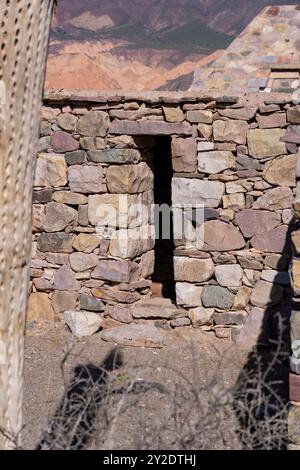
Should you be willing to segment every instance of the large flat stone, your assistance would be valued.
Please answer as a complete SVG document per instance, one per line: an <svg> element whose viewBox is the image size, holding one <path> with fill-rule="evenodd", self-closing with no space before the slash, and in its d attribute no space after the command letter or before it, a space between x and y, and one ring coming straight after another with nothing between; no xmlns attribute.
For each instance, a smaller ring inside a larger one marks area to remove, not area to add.
<svg viewBox="0 0 300 470"><path fill-rule="evenodd" d="M177 305L185 306L190 307L201 307L201 298L203 287L201 286L197 286L193 284L182 282L176 282L176 301Z"/></svg>
<svg viewBox="0 0 300 470"><path fill-rule="evenodd" d="M217 181L206 181L198 179L188 178L182 178L174 177L172 180L172 199L173 205L181 207L196 207L202 204L207 207L216 208L218 207L225 190L225 184Z"/></svg>
<svg viewBox="0 0 300 470"><path fill-rule="evenodd" d="M64 230L68 226L74 227L73 226L77 225L78 219L78 214L76 210L64 204L53 202L51 202L46 205L45 214L45 219L44 226L46 232L58 232Z"/></svg>
<svg viewBox="0 0 300 470"><path fill-rule="evenodd" d="M281 224L281 217L279 213L262 210L244 209L246 210L239 211L236 215L235 220L240 229L242 233L245 237L250 238L258 234L271 230L277 226Z"/></svg>
<svg viewBox="0 0 300 470"><path fill-rule="evenodd" d="M101 227L124 228L128 227L132 228L147 224L151 219L151 202L144 201L143 195L109 194L99 194L95 195L90 195L88 199L88 218L90 223L95 226Z"/></svg>
<svg viewBox="0 0 300 470"><path fill-rule="evenodd" d="M286 187L278 187L271 189L267 190L262 196L257 199L253 205L253 209L265 209L271 211L286 209L292 208L293 198L293 194L290 188Z"/></svg>
<svg viewBox="0 0 300 470"><path fill-rule="evenodd" d="M110 134L123 135L171 135L175 134L180 135L192 135L192 127L189 123L185 122L181 123L169 123L161 121L135 121L119 120L115 119L110 126L109 131Z"/></svg>
<svg viewBox="0 0 300 470"><path fill-rule="evenodd" d="M231 142L236 143L242 145L246 144L247 139L247 135L248 125L246 121L240 120L230 120L226 121L220 120L215 120L213 126L214 140L220 142Z"/></svg>
<svg viewBox="0 0 300 470"><path fill-rule="evenodd" d="M88 200L87 197L82 194L76 193L74 193L70 191L55 191L52 197L55 202L64 204L75 205L86 204Z"/></svg>
<svg viewBox="0 0 300 470"><path fill-rule="evenodd" d="M80 303L80 307L82 310L96 312L102 312L105 310L105 306L103 302L99 299L91 295L85 294L80 294L80 299L79 297Z"/></svg>
<svg viewBox="0 0 300 470"><path fill-rule="evenodd" d="M260 344L266 344L268 341L268 332L266 326L268 315L265 309L254 307L251 311L242 330L236 339L236 343L240 348L244 348L248 350L257 346Z"/></svg>
<svg viewBox="0 0 300 470"><path fill-rule="evenodd" d="M98 256L94 254L89 254L77 252L73 252L75 253L70 254L70 265L72 269L76 272L82 272L90 269L95 267L98 264L99 260Z"/></svg>
<svg viewBox="0 0 300 470"><path fill-rule="evenodd" d="M109 116L106 112L100 111L91 111L86 114L80 118L77 124L77 132L83 136L92 137L105 137L110 123Z"/></svg>
<svg viewBox="0 0 300 470"><path fill-rule="evenodd" d="M66 132L62 131L57 131L52 134L51 139L51 145L54 151L60 153L69 152L74 151L79 149L79 142L70 134Z"/></svg>
<svg viewBox="0 0 300 470"><path fill-rule="evenodd" d="M228 151L211 151L207 152L198 152L198 168L199 172L210 174L216 174L221 172L227 169L235 169L236 160L232 152Z"/></svg>
<svg viewBox="0 0 300 470"><path fill-rule="evenodd" d="M43 233L39 236L37 244L38 248L41 252L50 252L67 253L71 253L73 250L72 244L74 239L74 235L69 233L61 232L63 233Z"/></svg>
<svg viewBox="0 0 300 470"><path fill-rule="evenodd" d="M124 165L120 166L112 165L107 169L106 178L107 186L109 193L121 194L119 193L130 194L140 193L153 189L154 183L154 174L147 163L143 162L136 165Z"/></svg>
<svg viewBox="0 0 300 470"><path fill-rule="evenodd" d="M210 259L200 259L184 257L178 257L174 256L174 276L176 281L187 282L198 282L200 283L209 280L212 276L214 272L214 262Z"/></svg>
<svg viewBox="0 0 300 470"><path fill-rule="evenodd" d="M257 107L241 107L243 108L231 109L219 109L218 112L221 116L227 117L232 119L243 120L248 121L254 118L258 109Z"/></svg>
<svg viewBox="0 0 300 470"><path fill-rule="evenodd" d="M172 158L172 164L174 172L190 172L192 173L197 171L197 143L196 139L192 138L185 138L173 137L171 146Z"/></svg>
<svg viewBox="0 0 300 470"><path fill-rule="evenodd" d="M103 175L103 171L102 167L96 166L87 166L75 165L70 167L69 167L68 171L70 187L72 191L80 193L101 193L106 192L106 186L104 182Z"/></svg>
<svg viewBox="0 0 300 470"><path fill-rule="evenodd" d="M80 252L87 253L91 253L99 246L101 241L101 237L100 236L96 234L80 233L81 234L77 235L73 243L73 245L74 249Z"/></svg>
<svg viewBox="0 0 300 470"><path fill-rule="evenodd" d="M164 341L165 333L162 332L162 330L150 325L144 325L133 325L115 328L108 330L102 332L102 339L105 341L112 342L124 346L142 347L157 348L161 348L165 345Z"/></svg>
<svg viewBox="0 0 300 470"><path fill-rule="evenodd" d="M229 264L225 265L217 265L215 268L215 273L216 279L218 283L219 284L224 287L237 287L241 285L242 278L243 274L243 270L241 269L240 265L236 264Z"/></svg>
<svg viewBox="0 0 300 470"><path fill-rule="evenodd" d="M54 280L54 289L62 291L79 291L80 289L80 284L75 278L74 274L68 266L64 265L60 267L55 275Z"/></svg>
<svg viewBox="0 0 300 470"><path fill-rule="evenodd" d="M297 155L293 154L294 155L289 155L269 161L271 162L266 162L263 174L264 179L270 184L288 187L294 187L296 184L296 173Z"/></svg>
<svg viewBox="0 0 300 470"><path fill-rule="evenodd" d="M52 293L51 303L56 314L61 313L62 313L68 310L73 310L75 307L77 299L77 292L59 291L57 290Z"/></svg>
<svg viewBox="0 0 300 470"><path fill-rule="evenodd" d="M92 274L92 278L104 280L114 282L127 283L134 282L139 280L139 265L133 262L125 260L101 260L93 271Z"/></svg>
<svg viewBox="0 0 300 470"><path fill-rule="evenodd" d="M141 302L136 303L131 309L132 316L136 319L165 319L170 320L175 318L181 315L182 311L177 308L169 299L154 298L149 300L145 300Z"/></svg>
<svg viewBox="0 0 300 470"><path fill-rule="evenodd" d="M38 323L51 322L55 321L54 320L54 311L51 304L48 293L39 292L35 292L30 294L28 302L27 317L27 322L34 321Z"/></svg>
<svg viewBox="0 0 300 470"><path fill-rule="evenodd" d="M197 241L196 245L199 250L212 251L225 251L238 250L245 247L245 241L241 233L238 229L227 223L217 220L211 220L204 223L197 232Z"/></svg>
<svg viewBox="0 0 300 470"><path fill-rule="evenodd" d="M251 245L256 249L263 252L283 253L289 250L288 231L289 229L287 225L283 225L269 231L259 234L255 236L251 239Z"/></svg>
<svg viewBox="0 0 300 470"><path fill-rule="evenodd" d="M67 165L63 155L61 155L50 153L45 154L40 154L37 159L36 171L35 174L34 187L59 187L67 185Z"/></svg>
<svg viewBox="0 0 300 470"><path fill-rule="evenodd" d="M285 143L280 141L281 137L285 136L286 130L284 129L250 129L248 132L248 142L249 152L252 157L259 159L269 157L282 155L287 153L287 151Z"/></svg>
<svg viewBox="0 0 300 470"><path fill-rule="evenodd" d="M129 149L126 148L122 149L116 149L94 150L88 151L89 160L95 163L105 163L116 164L135 163L141 160L141 155L139 151L135 149Z"/></svg>
<svg viewBox="0 0 300 470"><path fill-rule="evenodd" d="M155 244L155 230L154 226L147 225L138 228L130 229L122 229L116 232L114 237L110 240L109 250L110 254L114 257L125 259L133 259L138 256L148 251L152 250Z"/></svg>
<svg viewBox="0 0 300 470"><path fill-rule="evenodd" d="M282 300L283 294L283 288L279 285L261 280L255 284L251 296L251 302L254 306L262 308L270 307L278 303Z"/></svg>

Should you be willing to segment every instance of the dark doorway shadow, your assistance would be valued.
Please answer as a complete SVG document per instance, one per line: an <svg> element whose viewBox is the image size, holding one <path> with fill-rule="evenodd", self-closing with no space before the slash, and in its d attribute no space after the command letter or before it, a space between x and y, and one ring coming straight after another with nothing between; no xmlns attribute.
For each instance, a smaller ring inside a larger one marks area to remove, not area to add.
<svg viewBox="0 0 300 470"><path fill-rule="evenodd" d="M156 208L161 207L169 208L169 214L164 215L160 212L156 211L155 217L156 221L155 265L152 279L153 283L160 286L162 297L172 299L175 303L176 293L175 295L174 263L173 259L174 253L174 242L172 212L170 209L172 206L172 181L173 173L171 153L171 138L165 136L155 137L155 145L153 149L154 159L153 158L154 180L154 201Z"/></svg>
<svg viewBox="0 0 300 470"><path fill-rule="evenodd" d="M165 387L158 383L139 380L137 381L132 381L126 386L120 384L116 379L116 377L112 378L112 373L124 366L123 355L117 348L109 352L101 365L89 364L76 366L73 371L71 380L65 391L60 403L50 421L48 428L43 434L41 439L35 450L83 450L87 448L99 429L98 417L101 410L106 406L114 407L114 403L111 398L128 394L139 394L155 389L161 393L167 393ZM101 423L101 428L107 433L110 423L104 419Z"/></svg>
<svg viewBox="0 0 300 470"><path fill-rule="evenodd" d="M287 426L289 399L289 366L290 344L290 318L293 307L291 286L286 284L281 303L276 303L278 292L282 287L282 279L279 274L274 281L270 297L270 305L275 304L265 312L257 341L250 351L245 364L237 380L233 394L234 398L234 409L239 424L238 437L243 449L252 450L281 450L287 447ZM279 261L279 271L287 271L292 251L291 235L293 231L299 228L293 220L289 226L282 255Z"/></svg>

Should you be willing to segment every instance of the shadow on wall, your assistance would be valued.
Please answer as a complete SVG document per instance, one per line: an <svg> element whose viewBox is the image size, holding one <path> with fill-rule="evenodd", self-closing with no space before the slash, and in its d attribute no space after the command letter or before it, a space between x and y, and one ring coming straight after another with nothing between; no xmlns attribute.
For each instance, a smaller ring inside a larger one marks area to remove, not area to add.
<svg viewBox="0 0 300 470"><path fill-rule="evenodd" d="M278 450L287 448L288 438L289 379L290 331L290 319L293 306L291 286L287 285L282 300L278 305L282 281L280 273L275 277L270 296L269 308L264 313L257 311L261 316L261 323L259 333L248 356L247 361L239 376L234 389L234 409L239 422L238 438L244 449L253 450ZM286 255L291 256L292 248L291 236L293 231L299 228L293 220L290 224L281 258L278 265L283 265L286 260Z"/></svg>

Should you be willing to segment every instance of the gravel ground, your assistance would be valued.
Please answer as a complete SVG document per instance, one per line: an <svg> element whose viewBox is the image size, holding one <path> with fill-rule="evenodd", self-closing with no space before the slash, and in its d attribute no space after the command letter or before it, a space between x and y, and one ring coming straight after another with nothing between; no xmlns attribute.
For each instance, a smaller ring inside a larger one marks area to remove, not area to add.
<svg viewBox="0 0 300 470"><path fill-rule="evenodd" d="M241 371L247 367L247 353L237 350L229 340L217 340L213 335L189 328L177 329L167 333L166 345L163 349L127 348L120 347L116 350L114 344L104 342L99 335L75 342L69 332L63 327L57 327L51 330L30 330L26 337L23 447L27 449L44 448L81 449L103 448L108 449L166 448L202 446L206 448L240 448L235 431L237 421L233 413L225 418L225 427L231 431L220 444L219 425L214 421L219 412L216 406L210 412L214 417L207 422L207 412L202 410L209 408L213 393L235 387ZM78 380L86 370L96 379L98 390L92 411L82 415L82 409L88 401L86 383L74 392L74 376ZM83 435L89 427L88 436L70 441L70 416L78 420L79 413ZM200 443L189 442L189 433L198 426L200 421L210 429ZM80 395L80 406L70 408L70 402ZM47 427L52 430L45 436ZM65 390L69 390L67 394L63 400ZM114 367L110 367L113 357ZM103 381L103 376L111 378ZM54 419L55 413L61 417Z"/></svg>

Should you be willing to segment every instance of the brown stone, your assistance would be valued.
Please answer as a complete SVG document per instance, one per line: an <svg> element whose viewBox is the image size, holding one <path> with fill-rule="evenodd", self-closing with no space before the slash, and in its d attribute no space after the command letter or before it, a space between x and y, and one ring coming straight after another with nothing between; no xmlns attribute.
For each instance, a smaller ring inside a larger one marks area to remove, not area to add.
<svg viewBox="0 0 300 470"><path fill-rule="evenodd" d="M80 118L77 124L77 132L83 136L92 137L105 137L110 123L109 116L106 112L100 111L90 111Z"/></svg>
<svg viewBox="0 0 300 470"><path fill-rule="evenodd" d="M145 253L142 255L139 263L140 275L141 278L147 278L153 274L154 273L155 263L155 254L154 250L152 250Z"/></svg>
<svg viewBox="0 0 300 470"><path fill-rule="evenodd" d="M127 283L134 282L139 280L139 265L133 262L125 260L101 260L97 265L92 274L92 278L105 280L113 282L122 282Z"/></svg>
<svg viewBox="0 0 300 470"><path fill-rule="evenodd" d="M295 295L300 295L300 259L293 258L291 265L291 271L292 283L294 294Z"/></svg>
<svg viewBox="0 0 300 470"><path fill-rule="evenodd" d="M227 117L231 119L234 119L248 121L254 118L256 114L258 108L256 107L241 107L243 108L231 109L224 109L226 110L219 109L218 112L221 116Z"/></svg>
<svg viewBox="0 0 300 470"><path fill-rule="evenodd" d="M123 327L115 328L108 330L103 331L102 335L102 339L105 341L112 342L124 346L142 347L157 348L162 348L164 345L164 338L165 334L159 329L153 326L139 324L141 325L132 325Z"/></svg>
<svg viewBox="0 0 300 470"><path fill-rule="evenodd" d="M176 122L180 122L184 121L185 117L183 112L180 107L171 107L163 106L163 109L166 121L172 123Z"/></svg>
<svg viewBox="0 0 300 470"><path fill-rule="evenodd" d="M268 340L266 332L265 323L266 323L267 315L266 311L262 308L254 307L251 311L242 330L236 339L236 342L239 347L244 348L248 350L255 347L259 344L265 344Z"/></svg>
<svg viewBox="0 0 300 470"><path fill-rule="evenodd" d="M104 139L100 137L81 137L80 140L80 147L85 150L91 150L89 151L106 149L107 145Z"/></svg>
<svg viewBox="0 0 300 470"><path fill-rule="evenodd" d="M111 165L107 170L106 178L108 190L110 193L119 194L131 194L143 192L153 189L154 181L154 174L147 163L142 162L136 165L120 165L122 166Z"/></svg>
<svg viewBox="0 0 300 470"><path fill-rule="evenodd" d="M55 202L51 202L46 205L45 216L45 220L44 224L46 232L57 232L61 231L68 226L75 226L78 221L78 215L77 211L69 207L64 204L57 203Z"/></svg>
<svg viewBox="0 0 300 470"><path fill-rule="evenodd" d="M252 129L248 131L248 136L247 138L248 142L249 152L251 156L258 159L275 156L282 155L287 153L286 144L280 141L280 140L286 133L285 129Z"/></svg>
<svg viewBox="0 0 300 470"><path fill-rule="evenodd" d="M214 313L214 309L207 309L203 307L197 307L190 310L189 311L189 318L191 321L192 325L194 328L198 328L205 325L212 325L212 317Z"/></svg>
<svg viewBox="0 0 300 470"><path fill-rule="evenodd" d="M201 250L210 251L227 251L240 249L245 246L245 241L240 231L232 226L224 222L217 220L211 220L213 221L208 221L203 224L204 226L200 228L199 234L197 234L197 248Z"/></svg>
<svg viewBox="0 0 300 470"><path fill-rule="evenodd" d="M276 228L258 235L254 236L251 240L251 245L256 249L260 251L267 252L281 253L287 251L289 247L288 246L288 226L283 225Z"/></svg>
<svg viewBox="0 0 300 470"><path fill-rule="evenodd" d="M45 206L41 204L33 204L32 209L32 228L33 232L40 232L44 230L45 214Z"/></svg>
<svg viewBox="0 0 300 470"><path fill-rule="evenodd" d="M111 301L119 303L130 304L132 304L140 300L140 295L136 292L132 292L122 291L111 288L108 288L102 287L100 288L92 288L92 294L97 298L99 298L106 301Z"/></svg>
<svg viewBox="0 0 300 470"><path fill-rule="evenodd" d="M192 173L197 171L197 144L196 139L192 138L183 138L173 137L172 140L171 150L172 154L172 160L173 170L176 172L190 172Z"/></svg>
<svg viewBox="0 0 300 470"><path fill-rule="evenodd" d="M99 299L91 295L85 294L80 294L80 308L83 310L88 311L99 312L103 312L105 308L103 302Z"/></svg>
<svg viewBox="0 0 300 470"><path fill-rule="evenodd" d="M54 313L48 294L40 292L36 292L30 294L28 302L27 317L27 322L34 321L39 323L48 322L54 322Z"/></svg>
<svg viewBox="0 0 300 470"><path fill-rule="evenodd" d="M109 131L110 134L125 135L170 135L174 134L183 135L192 135L192 128L190 124L186 122L178 123L170 123L159 121L134 121L118 120L116 118L110 126Z"/></svg>
<svg viewBox="0 0 300 470"><path fill-rule="evenodd" d="M54 290L51 300L52 306L56 314L61 313L66 311L67 310L73 310L75 307L77 299L77 293L75 292L62 291L56 290L55 292Z"/></svg>
<svg viewBox="0 0 300 470"><path fill-rule="evenodd" d="M300 124L300 106L296 106L296 107L288 109L287 112L287 119L289 123L294 124Z"/></svg>
<svg viewBox="0 0 300 470"><path fill-rule="evenodd" d="M59 127L66 131L74 131L76 130L76 126L78 119L77 117L72 114L68 113L61 113L57 118L57 120Z"/></svg>
<svg viewBox="0 0 300 470"><path fill-rule="evenodd" d="M238 291L235 297L233 306L233 310L245 310L249 303L251 294L251 288L250 288L246 286L241 286L238 290Z"/></svg>
<svg viewBox="0 0 300 470"><path fill-rule="evenodd" d="M74 236L72 234L68 234L63 232L64 233L43 233L39 236L38 241L38 249L42 252L47 252L70 253L73 251L72 245Z"/></svg>
<svg viewBox="0 0 300 470"><path fill-rule="evenodd" d="M187 112L186 118L189 122L193 123L212 124L213 120L213 116L212 111L208 110L192 110Z"/></svg>
<svg viewBox="0 0 300 470"><path fill-rule="evenodd" d="M293 201L293 194L290 188L286 187L278 187L266 191L263 196L258 198L253 205L253 209L265 209L271 211L279 210L289 208L291 208Z"/></svg>
<svg viewBox="0 0 300 470"><path fill-rule="evenodd" d="M95 267L99 261L98 257L94 254L88 254L77 252L73 252L75 253L70 254L70 265L72 269L76 272L82 272L90 269Z"/></svg>
<svg viewBox="0 0 300 470"><path fill-rule="evenodd" d="M282 300L283 294L283 288L279 285L268 282L261 280L256 283L253 289L251 296L251 303L255 306L262 308L269 307L278 303Z"/></svg>
<svg viewBox="0 0 300 470"><path fill-rule="evenodd" d="M202 152L198 153L198 168L199 172L210 174L216 174L221 172L227 169L235 169L235 159L231 151L209 151L207 152Z"/></svg>
<svg viewBox="0 0 300 470"><path fill-rule="evenodd" d="M133 319L130 308L123 307L117 306L119 305L113 306L109 306L108 304L105 311L105 315L109 316L113 319L117 321L122 323L129 324L133 322Z"/></svg>
<svg viewBox="0 0 300 470"><path fill-rule="evenodd" d="M250 238L258 234L271 230L277 226L281 224L281 219L280 214L273 212L268 211L258 210L245 209L237 213L235 220L241 231L245 237Z"/></svg>
<svg viewBox="0 0 300 470"><path fill-rule="evenodd" d="M67 165L63 155L59 155L50 153L48 154L41 154L38 156L35 175L34 186L37 187L56 187L65 186L67 183Z"/></svg>
<svg viewBox="0 0 300 470"><path fill-rule="evenodd" d="M61 265L70 263L69 262L69 258L68 254L59 253L55 253L47 252L49 253L45 253L45 255L46 261L52 264L56 264Z"/></svg>
<svg viewBox="0 0 300 470"><path fill-rule="evenodd" d="M211 138L213 132L213 128L212 125L203 124L199 124L197 127L198 132L200 136L200 137L204 138L208 140Z"/></svg>
<svg viewBox="0 0 300 470"><path fill-rule="evenodd" d="M289 186L294 187L296 184L296 169L297 155L288 155L283 157L275 159L271 161L266 163L264 168L263 175L264 179L270 184L288 187Z"/></svg>
<svg viewBox="0 0 300 470"><path fill-rule="evenodd" d="M75 239L74 238L73 246L77 251L85 253L91 253L99 246L101 241L101 237L100 236L96 234L80 233L81 234L77 235Z"/></svg>
<svg viewBox="0 0 300 470"><path fill-rule="evenodd" d="M265 116L257 115L256 119L259 125L259 128L265 129L272 128L284 127L287 123L286 118L286 114L284 113L274 113L276 114L272 114Z"/></svg>
<svg viewBox="0 0 300 470"><path fill-rule="evenodd" d="M79 142L70 134L66 132L62 131L57 131L52 134L51 139L51 145L54 151L60 153L69 152L74 151L79 149Z"/></svg>
<svg viewBox="0 0 300 470"><path fill-rule="evenodd" d="M106 186L103 179L103 171L102 167L96 166L83 166L76 165L69 167L68 171L70 187L72 191L80 193L102 193L106 191Z"/></svg>
<svg viewBox="0 0 300 470"><path fill-rule="evenodd" d="M82 194L70 192L71 191L57 191L53 193L53 200L56 202L64 204L75 205L86 204L88 201L87 197Z"/></svg>
<svg viewBox="0 0 300 470"><path fill-rule="evenodd" d="M75 279L74 274L67 265L62 265L58 270L55 276L54 281L54 288L61 291L79 291L80 289L80 283Z"/></svg>
<svg viewBox="0 0 300 470"><path fill-rule="evenodd" d="M214 264L211 259L200 259L184 257L178 257L174 256L174 277L176 281L187 282L197 282L201 283L208 280L213 276L214 270Z"/></svg>
<svg viewBox="0 0 300 470"><path fill-rule="evenodd" d="M248 127L247 122L243 121L237 120L230 121L216 120L213 125L213 132L215 141L224 142L233 142L242 145L246 144L247 138L247 133Z"/></svg>

